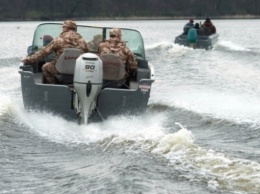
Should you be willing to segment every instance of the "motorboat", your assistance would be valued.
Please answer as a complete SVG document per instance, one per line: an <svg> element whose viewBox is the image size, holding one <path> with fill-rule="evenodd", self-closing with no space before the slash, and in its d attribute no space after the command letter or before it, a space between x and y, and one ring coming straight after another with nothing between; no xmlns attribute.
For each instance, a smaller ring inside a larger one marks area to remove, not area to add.
<svg viewBox="0 0 260 194"><path fill-rule="evenodd" d="M41 69L44 63L53 60L55 53L51 53L39 62L30 65L22 63L19 70L21 77L21 88L23 99L24 108L29 111L33 110L49 112L69 120L73 120L81 124L87 124L91 122L99 122L111 116L126 114L136 114L144 112L148 105L152 84L154 81L154 68L152 64L148 62L145 55L144 42L141 33L135 29L120 28L122 32L122 40L126 41L128 47L134 54L138 63L137 74L131 76L127 84L121 82L117 76L111 77L110 73L115 74L115 72L122 72L122 65L112 56L99 57L97 48L92 49L87 53L80 53L79 50L70 48L64 50L63 54L57 59L56 68L61 73L57 77L57 84L45 84ZM33 38L32 44L27 49L27 57L38 51L52 40L60 35L62 27L62 23L41 23L36 27ZM87 42L93 39L96 35L102 35L102 41L109 39L109 31L113 27L103 27L78 25L77 30ZM110 71L114 67L118 69Z"/></svg>
<svg viewBox="0 0 260 194"><path fill-rule="evenodd" d="M188 38L188 34L182 34L176 37L174 43L177 44L181 45L198 49L203 49L207 50L212 49L216 42L218 41L219 35L218 33L214 33L210 35L199 35L197 36L197 40L194 42L189 42Z"/></svg>

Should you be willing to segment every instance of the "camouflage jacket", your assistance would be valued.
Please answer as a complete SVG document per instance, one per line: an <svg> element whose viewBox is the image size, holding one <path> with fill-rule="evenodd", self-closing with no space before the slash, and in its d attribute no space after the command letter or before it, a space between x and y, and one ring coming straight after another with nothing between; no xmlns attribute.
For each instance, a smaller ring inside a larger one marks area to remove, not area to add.
<svg viewBox="0 0 260 194"><path fill-rule="evenodd" d="M216 27L210 22L205 22L202 24L202 28L205 30L209 30L209 34L210 33L213 34L211 33L216 33Z"/></svg>
<svg viewBox="0 0 260 194"><path fill-rule="evenodd" d="M101 57L104 54L112 53L115 54L119 54L119 57L123 64L124 63L126 66L126 68L129 73L136 71L137 67L137 62L134 55L126 45L126 43L122 41L108 40L106 40L106 41L100 44L99 47L99 53Z"/></svg>
<svg viewBox="0 0 260 194"><path fill-rule="evenodd" d="M94 43L95 42L91 41L89 42L88 43L88 48L89 48L91 52L97 52L98 51L98 47L100 47Z"/></svg>
<svg viewBox="0 0 260 194"><path fill-rule="evenodd" d="M61 33L59 37L55 39L46 46L42 48L42 49L30 56L29 56L26 58L28 63L34 63L42 59L53 52L57 53L56 54L55 59L51 62L54 64L55 64L60 55L63 53L65 47L66 48L79 48L84 53L89 51L88 46L86 42L79 33L78 33L74 31L67 31L69 32L65 32Z"/></svg>

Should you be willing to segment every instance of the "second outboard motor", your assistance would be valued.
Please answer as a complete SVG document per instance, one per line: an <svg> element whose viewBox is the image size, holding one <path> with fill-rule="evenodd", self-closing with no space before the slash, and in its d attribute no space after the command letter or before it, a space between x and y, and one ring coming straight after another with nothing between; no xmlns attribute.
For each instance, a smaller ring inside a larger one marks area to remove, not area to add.
<svg viewBox="0 0 260 194"><path fill-rule="evenodd" d="M80 123L83 124L87 124L88 120L88 118L91 114L92 112L95 108L97 97L99 94L101 90L103 81L103 69L102 62L98 56L94 54L90 53L83 53L76 61L76 63L74 75L74 87L77 94L77 97L79 101L80 116L81 118Z"/></svg>
<svg viewBox="0 0 260 194"><path fill-rule="evenodd" d="M195 28L191 28L191 30L190 28L187 35L187 39L189 46L194 48L197 41L197 30Z"/></svg>

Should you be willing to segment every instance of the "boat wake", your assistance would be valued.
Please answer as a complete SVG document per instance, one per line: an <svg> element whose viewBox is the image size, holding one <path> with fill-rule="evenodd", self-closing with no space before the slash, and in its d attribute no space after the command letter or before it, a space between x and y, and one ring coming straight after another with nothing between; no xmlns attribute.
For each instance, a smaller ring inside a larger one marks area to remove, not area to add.
<svg viewBox="0 0 260 194"><path fill-rule="evenodd" d="M228 41L220 40L218 44L217 45L218 48L226 49L226 50L241 51L251 51L251 50L238 44L236 44L232 42Z"/></svg>
<svg viewBox="0 0 260 194"><path fill-rule="evenodd" d="M155 43L152 45L147 46L145 49L147 52L155 52L157 53L156 56L158 56L158 54L157 52L163 52L161 53L167 52L172 53L174 52L179 55L180 54L183 52L184 53L191 51L189 50L193 50L195 49L191 48L180 45L170 42L157 42L159 43Z"/></svg>
<svg viewBox="0 0 260 194"><path fill-rule="evenodd" d="M260 188L260 163L232 157L208 148L205 148L197 144L194 134L180 123L170 124L169 119L169 111L173 110L170 106L162 105L154 105L150 107L146 114L137 116L132 115L116 116L111 117L104 121L99 123L91 123L88 125L79 125L74 122L67 121L60 117L50 113L38 112L28 112L19 106L12 103L6 103L7 99L5 99L6 108L1 107L1 114L8 114L11 119L17 126L26 127L30 133L36 134L42 138L55 143L63 144L67 146L77 146L94 144L105 152L111 149L123 150L133 152L145 152L154 156L154 157L167 159L168 165L181 174L181 178L193 182L205 182L211 190L220 190L224 192L229 192L235 190L245 194L249 191L256 194Z"/></svg>
<svg viewBox="0 0 260 194"><path fill-rule="evenodd" d="M172 63L177 63L185 57L192 51L196 53L205 51L203 50L197 51L191 48L172 43L173 42L159 42L152 45L147 46L146 49L147 57L152 64L156 67L156 65L160 65L160 69L159 67L156 71L156 76L159 72L160 74L160 70L164 70L164 68L169 68L168 64L169 66ZM169 73L166 71L164 71L165 74ZM162 66L161 64L167 64ZM157 76L156 80L156 82L158 78ZM170 59L170 64L169 62Z"/></svg>
<svg viewBox="0 0 260 194"><path fill-rule="evenodd" d="M258 193L260 186L260 165L259 163L237 158L234 158L218 152L201 147L194 142L194 138L191 132L184 128L179 124L178 124L181 128L177 133L166 135L159 140L156 146L152 145L151 153L153 153L161 155L169 160L172 167L182 172L182 177L192 182L196 183L197 181L206 183L211 190L220 190L224 192L229 192L234 190L239 191L239 193Z"/></svg>
<svg viewBox="0 0 260 194"><path fill-rule="evenodd" d="M153 91L150 101L150 103L154 104L161 103L173 107L181 108L188 111L192 111L197 113L201 115L207 115L213 118L229 120L236 123L249 123L253 124L260 125L259 113L259 108L260 102L257 96L253 95L249 95L238 93L231 93L227 94L226 92L216 90L201 86L186 85L181 85L177 86L173 85L171 86L171 90L162 87L158 89L155 84L156 91ZM165 95L161 96L162 92ZM171 92L174 91L174 93Z"/></svg>

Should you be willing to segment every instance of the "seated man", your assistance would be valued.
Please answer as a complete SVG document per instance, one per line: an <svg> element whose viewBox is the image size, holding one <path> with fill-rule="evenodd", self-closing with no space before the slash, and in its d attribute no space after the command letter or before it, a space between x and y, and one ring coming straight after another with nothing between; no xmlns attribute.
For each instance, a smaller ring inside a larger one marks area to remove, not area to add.
<svg viewBox="0 0 260 194"><path fill-rule="evenodd" d="M90 51L95 52L99 51L98 50L98 48L102 41L102 35L98 34L94 36L92 41L88 42L88 46Z"/></svg>
<svg viewBox="0 0 260 194"><path fill-rule="evenodd" d="M42 59L53 52L55 52L56 55L54 60L50 62L47 62L43 65L42 70L45 82L52 84L55 84L55 79L54 75L59 73L55 67L55 64L60 55L64 52L64 48L77 48L81 50L83 54L84 53L89 51L87 43L85 41L80 34L76 32L77 26L75 22L71 20L66 20L68 21L64 21L64 23L62 27L62 32L59 37L58 37L52 41L50 43L34 54L23 59L22 60L23 63L27 64L31 64L41 60Z"/></svg>
<svg viewBox="0 0 260 194"><path fill-rule="evenodd" d="M197 33L197 35L204 35L204 33L202 29L200 27L199 23L196 23L194 27L196 29Z"/></svg>
<svg viewBox="0 0 260 194"><path fill-rule="evenodd" d="M124 74L125 81L128 81L130 76L133 74L135 74L137 69L137 62L134 55L126 45L126 42L125 42L121 40L122 34L120 29L116 28L110 30L110 39L107 40L99 45L99 49L98 49L100 57L102 58L103 55L106 55L110 53L118 56L121 63L125 65L125 76Z"/></svg>
<svg viewBox="0 0 260 194"><path fill-rule="evenodd" d="M186 23L183 29L184 33L183 31L183 34L187 34L190 28L194 27L194 20L191 18L187 24Z"/></svg>
<svg viewBox="0 0 260 194"><path fill-rule="evenodd" d="M202 25L202 27L201 27L206 35L210 35L214 33L216 33L216 28L212 23L210 19L210 18L207 17L205 21Z"/></svg>
<svg viewBox="0 0 260 194"><path fill-rule="evenodd" d="M53 39L53 37L49 35L44 35L43 38L43 46L45 46L49 44Z"/></svg>

